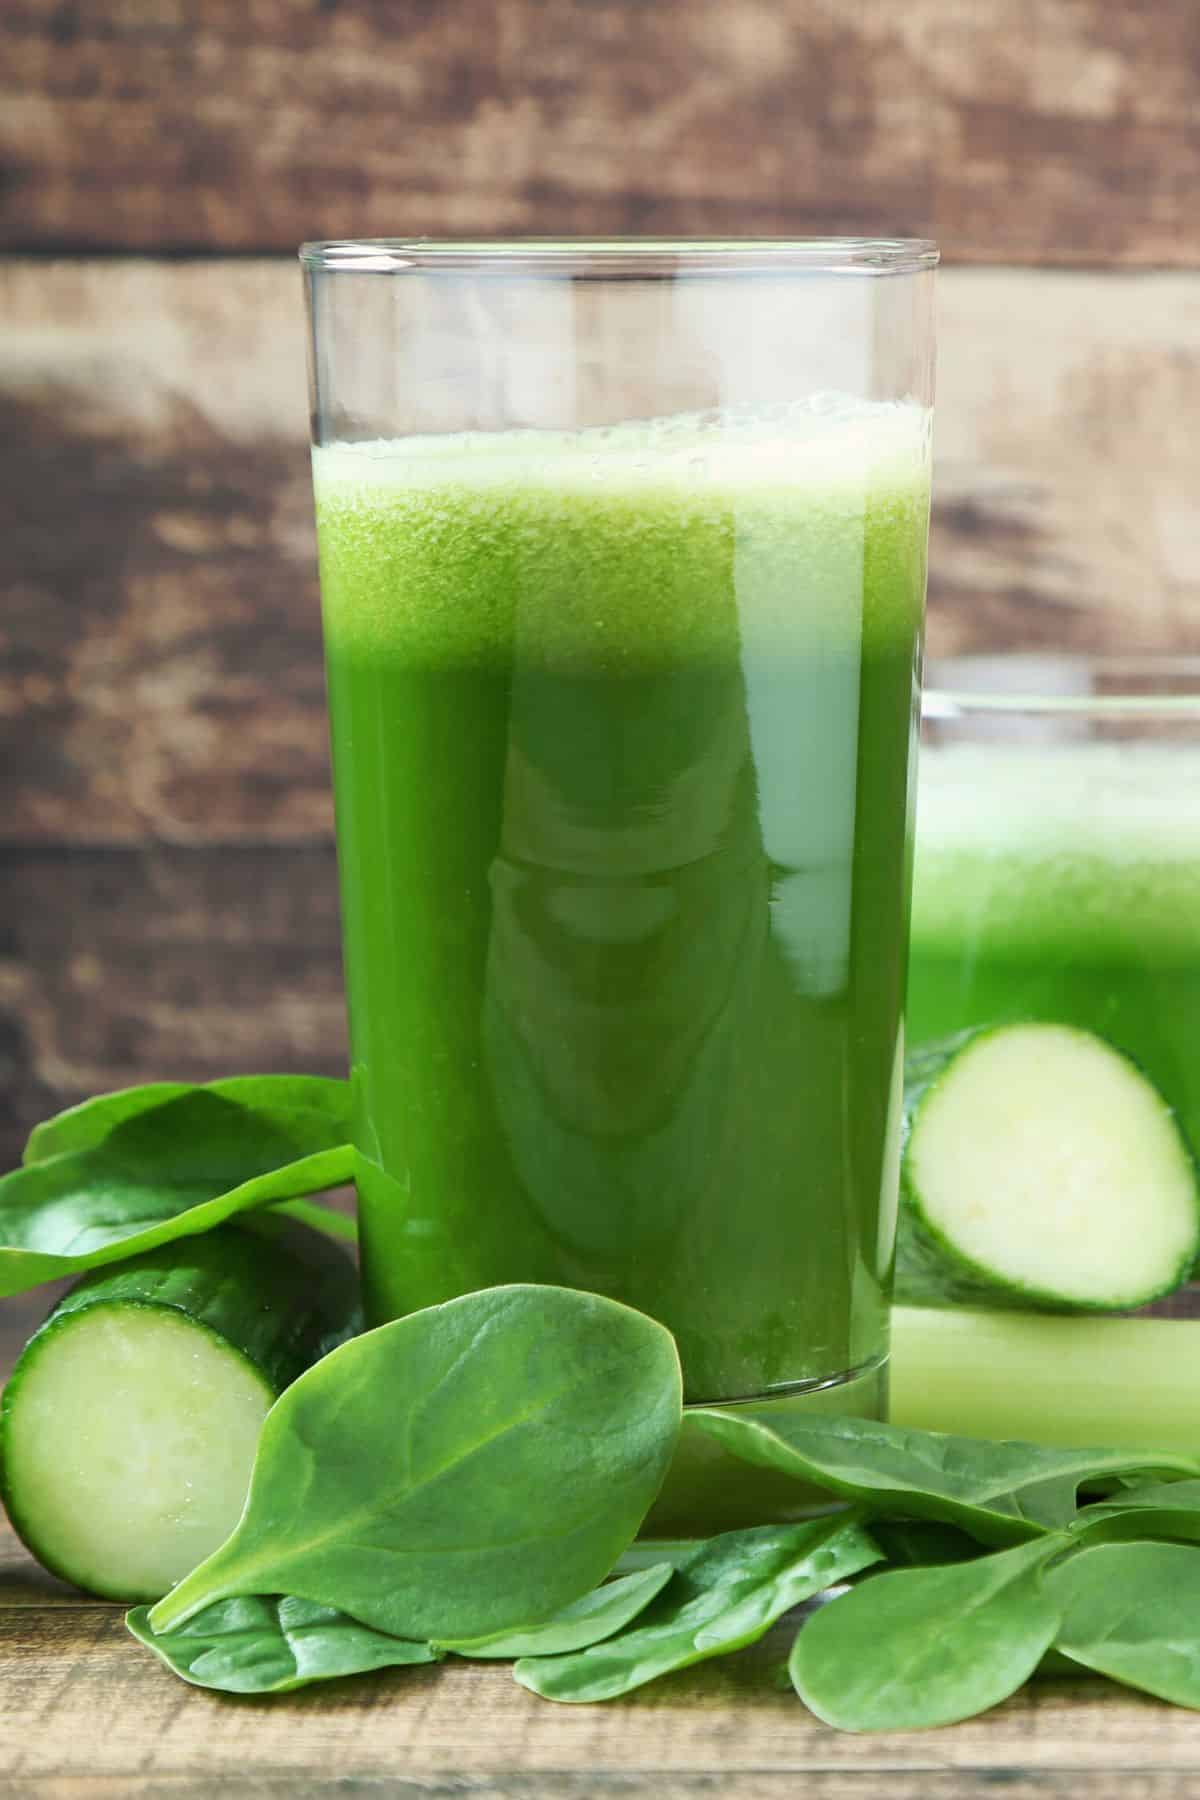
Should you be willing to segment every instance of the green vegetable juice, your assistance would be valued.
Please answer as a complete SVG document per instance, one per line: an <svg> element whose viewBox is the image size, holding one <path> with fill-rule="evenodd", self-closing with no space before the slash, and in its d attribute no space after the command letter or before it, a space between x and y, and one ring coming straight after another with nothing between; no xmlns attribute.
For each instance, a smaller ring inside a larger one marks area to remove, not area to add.
<svg viewBox="0 0 1200 1800"><path fill-rule="evenodd" d="M658 1317L677 1335L690 1400L751 1396L873 1369L886 1347L885 1287L893 1236L899 1019L903 992L914 664L922 611L928 499L927 416L915 407L828 405L753 418L684 418L569 434L530 431L330 446L314 453L367 1288L376 1320L486 1285L531 1279L605 1292Z"/></svg>
<svg viewBox="0 0 1200 1800"><path fill-rule="evenodd" d="M907 1030L912 1044L978 1023L1033 1018L1069 1022L1100 1032L1135 1058L1172 1102L1194 1146L1200 1141L1200 744L1082 741L1058 746L994 743L926 748L922 755Z"/></svg>

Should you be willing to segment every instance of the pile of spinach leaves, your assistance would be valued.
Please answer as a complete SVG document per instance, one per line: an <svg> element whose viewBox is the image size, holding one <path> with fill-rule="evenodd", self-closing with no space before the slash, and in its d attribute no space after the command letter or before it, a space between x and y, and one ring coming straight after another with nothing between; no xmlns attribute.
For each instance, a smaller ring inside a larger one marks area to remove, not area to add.
<svg viewBox="0 0 1200 1800"><path fill-rule="evenodd" d="M802 1622L786 1666L797 1693L823 1721L854 1731L925 1727L961 1720L1004 1700L1043 1664L1094 1671L1177 1704L1200 1708L1200 1460L962 1439L850 1418L779 1421L746 1409L682 1411L678 1356L665 1328L614 1301L565 1289L516 1285L469 1295L351 1339L310 1369L278 1399L263 1426L245 1512L230 1539L155 1606L128 1614L131 1632L186 1682L237 1694L283 1693L319 1680L456 1656L510 1659L518 1683L566 1703L613 1699L672 1671L749 1646L799 1603L827 1596ZM347 1085L306 1077L241 1077L204 1086L166 1083L107 1096L61 1114L33 1132L21 1168L0 1182L0 1296L120 1259L260 1207L278 1207L338 1236L354 1227L310 1198L352 1178ZM759 1525L648 1556L631 1548L683 1434L697 1435L741 1461L826 1491L835 1510L799 1523Z"/></svg>

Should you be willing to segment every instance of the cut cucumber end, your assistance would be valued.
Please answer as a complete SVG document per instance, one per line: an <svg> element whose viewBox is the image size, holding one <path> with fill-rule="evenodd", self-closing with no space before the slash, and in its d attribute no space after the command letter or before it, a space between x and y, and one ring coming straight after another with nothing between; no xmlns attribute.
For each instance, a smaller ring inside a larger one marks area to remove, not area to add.
<svg viewBox="0 0 1200 1800"><path fill-rule="evenodd" d="M55 1317L30 1341L5 1391L0 1422L6 1501L14 1526L39 1560L55 1573L95 1593L124 1601L157 1599L224 1541L240 1518L261 1425L276 1395L255 1366L217 1334L171 1306L100 1302Z"/></svg>
<svg viewBox="0 0 1200 1800"><path fill-rule="evenodd" d="M1200 1353L1200 1320L1084 1316L958 1307L938 1308L897 1306L892 1315L891 1422L949 1434L1088 1448L1098 1445L1195 1456L1200 1450L1200 1389L1194 1375Z"/></svg>
<svg viewBox="0 0 1200 1800"><path fill-rule="evenodd" d="M1137 1306L1179 1285L1197 1253L1200 1221L1195 1164L1168 1105L1135 1065L1103 1040L1073 1027L1038 1023L986 1029L955 1050L917 1103L904 1160L904 1201L951 1265L1018 1300L1115 1310Z"/></svg>

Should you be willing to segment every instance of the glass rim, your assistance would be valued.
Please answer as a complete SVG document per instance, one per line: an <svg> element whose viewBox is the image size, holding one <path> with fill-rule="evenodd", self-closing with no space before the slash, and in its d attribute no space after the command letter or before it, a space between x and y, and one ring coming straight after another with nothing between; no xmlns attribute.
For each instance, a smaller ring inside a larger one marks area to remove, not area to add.
<svg viewBox="0 0 1200 1800"><path fill-rule="evenodd" d="M1151 716L1200 717L1200 656L1061 654L1040 657L1036 652L937 659L931 662L922 696L922 720L934 722L961 720L974 716L1031 715L1100 718ZM1089 679L1105 684L1098 690L1056 692L1049 688L1005 686L999 678L990 686L977 687L954 679L955 673L972 667L993 672L1007 665L1011 671L1044 667L1048 663L1086 672Z"/></svg>
<svg viewBox="0 0 1200 1800"><path fill-rule="evenodd" d="M941 252L929 239L853 237L729 239L634 237L596 238L525 238L493 239L369 238L305 242L297 252L305 270L327 273L498 272L543 275L628 276L782 272L882 276L919 273L936 267Z"/></svg>

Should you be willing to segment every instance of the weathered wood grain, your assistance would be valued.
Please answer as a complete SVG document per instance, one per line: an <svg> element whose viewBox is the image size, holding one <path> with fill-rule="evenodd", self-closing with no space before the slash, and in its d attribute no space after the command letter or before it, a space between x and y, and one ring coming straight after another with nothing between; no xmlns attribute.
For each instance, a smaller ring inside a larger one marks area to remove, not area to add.
<svg viewBox="0 0 1200 1800"><path fill-rule="evenodd" d="M806 1767L802 1769L713 1770L702 1772L563 1770L474 1775L466 1787L457 1775L438 1773L372 1777L321 1775L311 1769L301 1778L239 1777L235 1791L240 1800L331 1800L335 1796L379 1796L383 1800L533 1800L796 1800L799 1783L807 1800L879 1800L884 1790L889 1800L994 1800L998 1786L1007 1800L1080 1800L1080 1771L1002 1771L893 1770L857 1775ZM52 1777L31 1783L0 1781L2 1800L167 1800L227 1800L231 1788L207 1776L131 1774L113 1778L81 1776ZM1184 1800L1187 1778L1166 1771L1086 1770L1088 1800Z"/></svg>
<svg viewBox="0 0 1200 1800"><path fill-rule="evenodd" d="M832 0L394 0L213 0L199 8L168 0L95 7L69 0L10 0L0 12L1 240L14 247L289 249L303 237L375 234L920 232L935 235L962 261L1101 261L1196 266L1200 250L1194 195L1200 183L1200 19L1191 0L1119 8L1098 0L996 0L950 8L941 0L883 0L858 8Z"/></svg>
<svg viewBox="0 0 1200 1800"><path fill-rule="evenodd" d="M299 277L287 264L202 266L12 265L1 274L0 479L0 655L0 762L11 784L0 827L6 840L130 842L143 836L306 840L329 831L328 769L308 472Z"/></svg>
<svg viewBox="0 0 1200 1800"><path fill-rule="evenodd" d="M941 277L935 499L930 563L929 646L933 654L1028 648L1155 652L1200 652L1200 564L1194 424L1200 402L1200 288L1191 277L1090 275L961 269Z"/></svg>
<svg viewBox="0 0 1200 1800"><path fill-rule="evenodd" d="M0 1119L4 1167L15 1162L28 1129L39 1116L94 1092L160 1078L207 1079L244 1069L343 1073L345 1062L334 856L330 842L311 848L263 850L229 844L202 850L168 845L75 852L11 849L0 854L0 1039L9 1066Z"/></svg>
<svg viewBox="0 0 1200 1800"><path fill-rule="evenodd" d="M8 842L310 842L330 832L327 755L305 434L304 355L298 276L288 261L207 264L14 262L0 269L0 757L8 781L0 834ZM931 565L930 648L1200 646L1200 537L1196 529L1194 421L1200 414L1200 275L1130 276L950 270L942 278L938 478Z"/></svg>
<svg viewBox="0 0 1200 1800"><path fill-rule="evenodd" d="M806 1767L802 1769L687 1772L576 1770L472 1776L466 1788L458 1775L440 1773L369 1777L323 1776L310 1769L301 1778L239 1777L234 1791L220 1779L202 1776L129 1773L116 1778L77 1776L0 1783L2 1800L201 1800L226 1800L232 1790L243 1800L333 1800L333 1796L379 1796L383 1800L551 1800L796 1800L798 1784L811 1800L880 1800L881 1790L892 1800L993 1800L999 1786L1006 1800L1080 1800L1080 1771L999 1771L893 1770L857 1775ZM1088 1800L1184 1800L1187 1778L1169 1772L1086 1770Z"/></svg>

